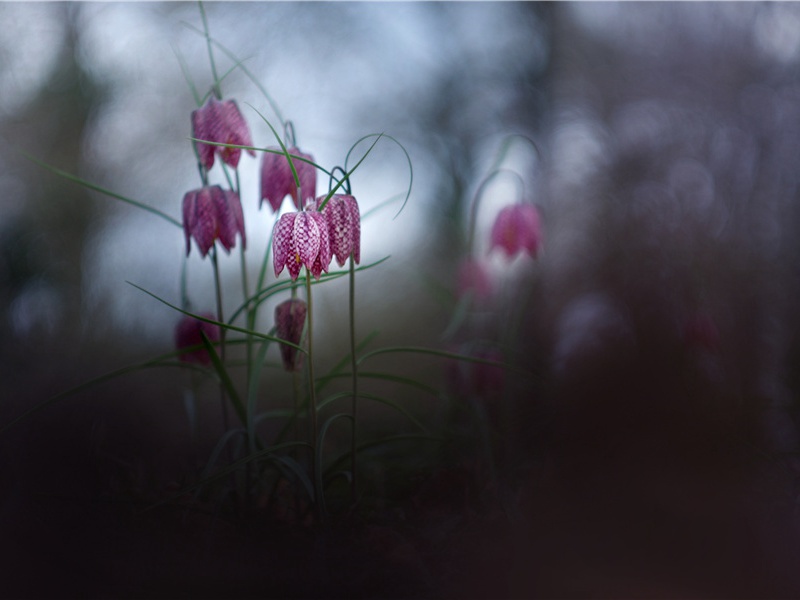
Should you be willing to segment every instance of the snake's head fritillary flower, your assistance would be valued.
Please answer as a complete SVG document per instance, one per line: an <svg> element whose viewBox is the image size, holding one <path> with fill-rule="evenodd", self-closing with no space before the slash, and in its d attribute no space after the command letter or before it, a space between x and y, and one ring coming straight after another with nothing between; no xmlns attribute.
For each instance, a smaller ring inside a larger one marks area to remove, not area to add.
<svg viewBox="0 0 800 600"><path fill-rule="evenodd" d="M203 344L201 331L213 343L220 340L219 326L185 315L178 323L175 330L175 345L178 350ZM211 364L211 359L206 348L199 348L196 350L179 354L179 360L207 366ZM211 319L216 318L209 313L200 313L200 316Z"/></svg>
<svg viewBox="0 0 800 600"><path fill-rule="evenodd" d="M192 112L191 117L193 134L194 138L212 142L248 146L252 146L252 139L246 122L234 100L219 101L212 95L204 106ZM209 171L214 163L216 153L224 162L235 169L238 165L241 154L241 149L196 142L196 146L200 162ZM251 156L255 156L254 150L246 150Z"/></svg>
<svg viewBox="0 0 800 600"><path fill-rule="evenodd" d="M327 222L330 239L331 251L340 266L343 266L348 257L352 254L355 264L360 264L360 240L361 234L359 206L353 195L333 194L325 205L323 212ZM321 205L326 196L320 196L317 200L317 208Z"/></svg>
<svg viewBox="0 0 800 600"><path fill-rule="evenodd" d="M531 257L535 258L541 245L541 222L538 210L533 204L520 203L504 207L498 214L491 232L490 249L499 248L510 258L523 251L527 252Z"/></svg>
<svg viewBox="0 0 800 600"><path fill-rule="evenodd" d="M458 269L457 290L459 297L464 297L468 292L472 294L475 300L482 302L490 299L493 291L493 286L489 272L483 262L473 259L464 259L460 264Z"/></svg>
<svg viewBox="0 0 800 600"><path fill-rule="evenodd" d="M186 241L187 256L191 247L190 241L193 236L201 254L204 258L217 239L228 252L235 246L237 232L241 236L242 246L246 249L246 238L241 203L238 195L230 190L223 190L219 185L205 187L187 192L183 199L183 224Z"/></svg>
<svg viewBox="0 0 800 600"><path fill-rule="evenodd" d="M307 211L286 213L279 218L273 230L273 253L275 274L276 278L282 271L287 266L291 279L296 280L303 265L319 280L322 270L327 271L332 258L328 228L325 217L317 211L309 210Z"/></svg>
<svg viewBox="0 0 800 600"><path fill-rule="evenodd" d="M301 299L289 299L276 306L275 313L275 322L277 337L290 342L300 346L307 312L307 304ZM280 344L280 350L284 368L288 371L298 371L302 365L303 355L294 347L284 344Z"/></svg>
<svg viewBox="0 0 800 600"><path fill-rule="evenodd" d="M298 205L297 188L290 164L280 148L273 147L269 149L277 152L264 152L261 167L261 204L267 199L274 213L278 211L286 195L290 195L297 209L302 210L308 201L314 199L316 194L316 169L313 164L294 158L292 162L296 170L301 189L302 202ZM297 157L301 157L313 162L313 157L300 151L295 147L289 147L287 153Z"/></svg>

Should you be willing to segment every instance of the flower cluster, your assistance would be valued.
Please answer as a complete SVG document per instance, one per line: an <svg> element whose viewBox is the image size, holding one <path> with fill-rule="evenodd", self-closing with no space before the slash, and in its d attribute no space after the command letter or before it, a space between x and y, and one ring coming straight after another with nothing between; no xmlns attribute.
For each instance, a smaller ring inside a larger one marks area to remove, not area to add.
<svg viewBox="0 0 800 600"><path fill-rule="evenodd" d="M286 266L292 279L296 280L303 265L318 279L323 271L327 272L331 261L334 256L341 267L350 255L357 265L360 261L360 215L357 202L352 195L333 195L324 206L322 212L310 208L304 211L283 214L274 227L273 236L273 256L275 275L278 276ZM319 197L316 203L316 207L321 207L326 197Z"/></svg>

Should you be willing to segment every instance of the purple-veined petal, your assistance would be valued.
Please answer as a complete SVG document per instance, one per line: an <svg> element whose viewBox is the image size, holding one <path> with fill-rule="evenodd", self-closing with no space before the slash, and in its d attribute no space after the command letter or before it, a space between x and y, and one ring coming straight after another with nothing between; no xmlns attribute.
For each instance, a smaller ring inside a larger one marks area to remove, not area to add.
<svg viewBox="0 0 800 600"><path fill-rule="evenodd" d="M208 253L218 235L218 229L217 212L212 197L210 188L205 187L194 192L194 198L191 209L191 216L189 220L191 224L190 234L195 240L201 253L204 258Z"/></svg>
<svg viewBox="0 0 800 600"><path fill-rule="evenodd" d="M318 221L313 218L309 212L299 212L295 220L293 233L294 249L295 254L292 260L304 265L310 269L318 255L320 250L321 240L321 234Z"/></svg>
<svg viewBox="0 0 800 600"><path fill-rule="evenodd" d="M191 115L192 127L192 137L205 140L211 140L212 138L209 122L212 116L213 109L209 108L211 99L207 104L200 108L193 111ZM200 163L204 166L206 170L210 170L214 163L215 146L199 142L195 142L196 147Z"/></svg>
<svg viewBox="0 0 800 600"><path fill-rule="evenodd" d="M303 206L297 206L297 189L292 177L292 189L291 196L298 210L302 210L307 202L314 199L316 194L316 169L313 165L301 160L293 159L293 163L297 172L298 178L301 188L302 202ZM313 162L313 157L309 154L304 153L295 147L289 149L289 154L307 159Z"/></svg>
<svg viewBox="0 0 800 600"><path fill-rule="evenodd" d="M216 209L218 228L218 237L223 247L229 252L235 245L236 241L235 238L238 231L242 237L242 243L245 244L243 225L243 218L240 201L238 195L234 192L230 190L224 190L219 186L213 186L211 190L213 201Z"/></svg>
<svg viewBox="0 0 800 600"><path fill-rule="evenodd" d="M252 146L252 140L247 124L238 107L237 103L233 100L228 100L221 103L220 112L223 129L224 139L216 140L225 143L240 145ZM241 154L241 149L235 148L218 147L221 157L225 163L235 168L237 167ZM246 151L252 156L256 155L253 150Z"/></svg>
<svg viewBox="0 0 800 600"><path fill-rule="evenodd" d="M280 217L274 227L273 234L273 255L274 269L276 277L280 274L290 257L294 261L293 239L294 223L298 213L286 213ZM295 274L292 279L297 279ZM292 271L290 267L290 275Z"/></svg>
<svg viewBox="0 0 800 600"><path fill-rule="evenodd" d="M307 312L307 305L302 299L289 299L276 306L275 313L276 336L295 344L300 345ZM303 355L295 348L281 343L280 348L283 363L286 371L296 371L301 367Z"/></svg>
<svg viewBox="0 0 800 600"><path fill-rule="evenodd" d="M291 170L285 156L271 152L264 152L261 167L261 196L260 205L267 199L274 213L278 211L286 195L292 193L295 189ZM279 148L274 147L269 149L279 151Z"/></svg>
<svg viewBox="0 0 800 600"><path fill-rule="evenodd" d="M318 279L321 273L321 270L328 271L332 256L330 244L330 237L326 218L320 213L316 211L306 211L315 222L320 232L320 246L318 255L313 267L316 271L315 276Z"/></svg>
<svg viewBox="0 0 800 600"><path fill-rule="evenodd" d="M360 211L356 199L349 195L344 197L344 201L346 209L345 212L347 220L347 227L349 243L348 255L352 253L355 264L360 264L360 239L361 235L360 218Z"/></svg>

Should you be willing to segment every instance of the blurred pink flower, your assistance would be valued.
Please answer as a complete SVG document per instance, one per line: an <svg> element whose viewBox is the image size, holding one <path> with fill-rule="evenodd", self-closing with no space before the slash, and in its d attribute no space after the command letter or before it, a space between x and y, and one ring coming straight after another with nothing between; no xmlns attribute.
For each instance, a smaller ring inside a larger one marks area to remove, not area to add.
<svg viewBox="0 0 800 600"><path fill-rule="evenodd" d="M317 211L310 210L306 211L287 213L282 215L275 225L273 232L273 251L275 275L278 276L286 265L292 279L296 280L304 264L318 280L323 270L327 272L332 258L328 228L325 217Z"/></svg>
<svg viewBox="0 0 800 600"><path fill-rule="evenodd" d="M300 346L307 311L307 304L301 299L289 299L276 306L275 313L275 321L277 337ZM288 371L297 371L302 367L303 355L295 348L281 343L280 350L284 368Z"/></svg>
<svg viewBox="0 0 800 600"><path fill-rule="evenodd" d="M483 301L488 300L491 296L493 291L493 287L489 272L483 262L473 259L463 259L458 268L457 290L458 296L461 297L468 293L472 293L476 301Z"/></svg>
<svg viewBox="0 0 800 600"><path fill-rule="evenodd" d="M523 251L527 251L529 255L535 258L541 244L541 225L539 213L536 207L532 204L526 204L519 203L503 208L498 214L491 232L490 251L499 247L510 258Z"/></svg>
<svg viewBox="0 0 800 600"><path fill-rule="evenodd" d="M274 213L278 211L286 195L290 195L297 209L302 211L307 201L313 200L316 194L316 166L296 158L292 159L300 184L302 196L302 203L298 205L297 189L290 165L285 155L281 153L264 152L261 167L261 205L266 198ZM290 155L304 158L313 162L313 157L300 151L295 146L287 149ZM269 149L281 152L280 148L274 147Z"/></svg>
<svg viewBox="0 0 800 600"><path fill-rule="evenodd" d="M353 196L334 194L329 200L321 213L325 216L329 231L331 252L336 258L339 265L343 266L348 257L352 254L356 265L360 263L360 214L357 201ZM326 196L320 196L316 202L317 208L321 205Z"/></svg>
<svg viewBox="0 0 800 600"><path fill-rule="evenodd" d="M220 337L219 326L186 315L181 318L176 327L174 336L176 349L182 349L203 344L201 332L205 333L206 337L213 343L219 341ZM208 366L212 363L208 351L204 348L198 348L197 350L180 354L179 360ZM198 313L204 318L215 319L211 313Z"/></svg>
<svg viewBox="0 0 800 600"><path fill-rule="evenodd" d="M190 240L193 236L203 257L205 257L217 238L228 253L236 245L235 236L239 232L243 248L246 248L246 239L242 209L239 197L235 192L223 189L216 185L187 192L183 199L183 224L186 241L187 256L190 251Z"/></svg>
<svg viewBox="0 0 800 600"><path fill-rule="evenodd" d="M246 146L252 146L252 139L247 125L234 100L221 101L211 96L204 106L192 112L191 117L193 134L194 138L213 142ZM216 153L229 166L237 168L242 149L211 145L195 141L200 162L208 171L213 167ZM246 150L251 156L255 156L254 150Z"/></svg>

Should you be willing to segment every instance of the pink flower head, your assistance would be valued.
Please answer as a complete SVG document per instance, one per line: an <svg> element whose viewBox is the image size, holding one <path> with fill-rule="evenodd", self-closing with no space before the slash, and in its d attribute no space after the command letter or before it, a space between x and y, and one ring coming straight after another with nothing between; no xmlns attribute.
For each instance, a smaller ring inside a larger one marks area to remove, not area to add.
<svg viewBox="0 0 800 600"><path fill-rule="evenodd" d="M190 251L190 238L194 237L202 256L205 257L217 238L228 253L235 245L235 237L238 231L241 237L243 249L247 247L242 208L239 197L234 191L224 190L216 184L187 192L183 199L183 225L185 234L187 256Z"/></svg>
<svg viewBox="0 0 800 600"><path fill-rule="evenodd" d="M331 251L340 266L344 265L348 257L352 254L356 265L360 263L360 213L356 199L350 195L333 194L323 209L323 215L325 216L329 231ZM316 202L317 209L321 205L326 196L320 196Z"/></svg>
<svg viewBox="0 0 800 600"><path fill-rule="evenodd" d="M248 146L252 146L252 139L247 125L234 100L221 101L211 96L204 106L195 110L191 114L193 137L211 142ZM232 148L196 142L196 146L200 162L209 171L214 164L215 154L219 154L224 163L236 169L241 155L241 148ZM251 156L255 156L254 150L246 150Z"/></svg>
<svg viewBox="0 0 800 600"><path fill-rule="evenodd" d="M307 202L314 199L316 192L316 167L306 162L293 157L292 162L296 170L301 189L302 203L298 205L297 188L291 168L286 157L279 148L269 148L281 153L266 152L263 154L261 170L261 205L266 198L274 213L278 211L286 195L290 195L297 209L302 210ZM313 157L300 151L295 146L287 149L290 155L301 157L313 162Z"/></svg>
<svg viewBox="0 0 800 600"><path fill-rule="evenodd" d="M488 300L491 296L493 291L493 287L491 279L486 267L482 262L474 259L464 259L459 266L458 273L457 288L458 296L461 297L468 293L472 293L476 301L483 301Z"/></svg>
<svg viewBox="0 0 800 600"><path fill-rule="evenodd" d="M219 326L206 322L187 315L178 322L175 331L175 345L178 350L203 344L201 332L205 333L206 337L213 343L219 341L220 337ZM204 348L198 348L197 350L180 354L179 360L207 366L211 364L211 360L208 351ZM211 319L216 318L209 313L200 313L201 316Z"/></svg>
<svg viewBox="0 0 800 600"><path fill-rule="evenodd" d="M518 252L527 251L529 255L535 258L541 244L541 227L540 218L537 208L532 204L524 204L520 203L505 207L498 214L491 232L490 251L497 247L501 248L509 258L513 258Z"/></svg>
<svg viewBox="0 0 800 600"><path fill-rule="evenodd" d="M332 258L328 228L325 217L315 210L303 211L283 214L275 225L273 232L273 251L275 275L278 276L286 265L292 279L296 280L303 264L318 280L323 270L327 272Z"/></svg>
<svg viewBox="0 0 800 600"><path fill-rule="evenodd" d="M277 337L300 346L307 311L307 304L301 299L289 299L276 306L275 313L275 321ZM302 365L303 355L298 353L298 349L281 343L280 350L284 368L288 371L298 371Z"/></svg>

